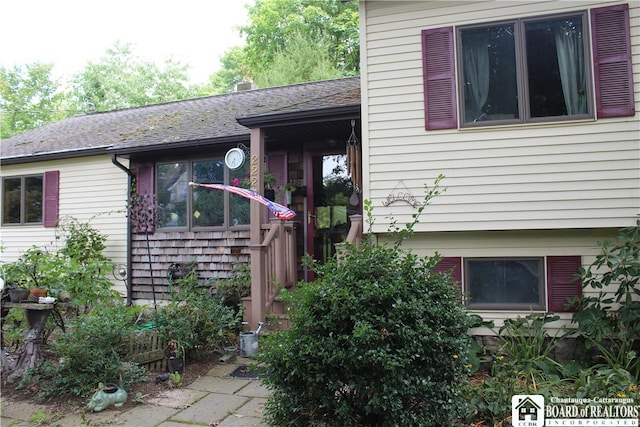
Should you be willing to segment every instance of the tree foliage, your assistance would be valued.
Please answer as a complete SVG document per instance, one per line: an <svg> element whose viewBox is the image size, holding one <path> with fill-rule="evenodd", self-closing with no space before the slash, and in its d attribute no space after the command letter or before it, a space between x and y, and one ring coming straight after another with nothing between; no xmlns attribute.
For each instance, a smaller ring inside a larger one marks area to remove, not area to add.
<svg viewBox="0 0 640 427"><path fill-rule="evenodd" d="M202 96L216 95L233 92L236 85L244 80L246 75L248 75L248 71L245 65L245 50L239 46L231 47L220 59L223 68L209 76L209 83L197 88L197 95Z"/></svg>
<svg viewBox="0 0 640 427"><path fill-rule="evenodd" d="M338 0L256 0L255 4L249 8L249 24L241 28L241 32L246 35L246 62L251 78L255 78L274 65L279 54L284 51L297 34L304 34L308 40L314 40L328 48L328 57L333 59L333 65L344 76L359 74L359 19L357 2L342 2Z"/></svg>
<svg viewBox="0 0 640 427"><path fill-rule="evenodd" d="M255 75L255 83L260 87L273 87L312 81L327 80L341 77L341 72L330 59L330 49L323 41L314 39L301 33L295 33L284 50L277 52L271 65L268 69Z"/></svg>
<svg viewBox="0 0 640 427"><path fill-rule="evenodd" d="M32 63L24 66L17 65L12 68L0 67L0 138L7 138L14 135L55 121L64 117L64 112L60 111L60 107L63 97L59 89L61 84L51 76L53 64Z"/></svg>
<svg viewBox="0 0 640 427"><path fill-rule="evenodd" d="M106 55L96 62L89 62L82 71L73 78L72 83L73 87L71 95L78 106L87 112L104 111L154 104L189 98L195 94L189 86L188 66L170 59L166 59L162 67L136 56L131 45L117 43L112 47L107 49Z"/></svg>

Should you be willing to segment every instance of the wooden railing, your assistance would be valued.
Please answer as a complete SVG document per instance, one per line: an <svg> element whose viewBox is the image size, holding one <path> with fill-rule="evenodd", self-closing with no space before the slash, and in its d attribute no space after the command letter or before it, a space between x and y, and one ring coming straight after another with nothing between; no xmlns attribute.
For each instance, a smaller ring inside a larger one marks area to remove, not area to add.
<svg viewBox="0 0 640 427"><path fill-rule="evenodd" d="M270 224L264 224L261 231L262 235L261 244L250 247L253 252L259 252L257 257L252 257L252 261L258 259L258 266L251 266L258 269L259 278L258 283L253 283L255 277L252 277L251 312L246 318L250 324L256 324L266 313L270 313L279 291L282 287L289 287L295 284L297 277L296 239L295 230L293 223L272 219Z"/></svg>
<svg viewBox="0 0 640 427"><path fill-rule="evenodd" d="M362 238L363 234L363 215L350 215L351 225L348 234L346 238L346 243L351 244L358 246Z"/></svg>
<svg viewBox="0 0 640 427"><path fill-rule="evenodd" d="M351 225L348 232L347 236L344 242L336 244L336 255L339 260L342 260L344 255L348 249L348 245L353 245L357 247L359 246L362 239L363 233L363 215L351 215L350 217Z"/></svg>

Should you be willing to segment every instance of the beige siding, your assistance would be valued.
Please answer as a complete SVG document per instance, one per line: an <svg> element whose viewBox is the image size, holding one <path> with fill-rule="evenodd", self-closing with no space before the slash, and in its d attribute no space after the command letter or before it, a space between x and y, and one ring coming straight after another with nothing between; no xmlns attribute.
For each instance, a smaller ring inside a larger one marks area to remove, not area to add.
<svg viewBox="0 0 640 427"><path fill-rule="evenodd" d="M90 221L91 225L108 236L105 254L112 262L125 264L127 248L127 219L124 211L127 198L127 175L113 164L109 156L95 156L84 158L30 163L23 165L2 165L1 176L7 176L40 173L53 170L60 170L60 194L59 203L60 219L70 216L82 221ZM55 228L46 228L42 226L25 226L23 227L1 227L0 232L0 244L3 250L0 256L1 261L11 261L16 259L19 254L33 245L56 248ZM117 290L124 294L125 290L123 282L113 280ZM112 279L110 271L108 278Z"/></svg>
<svg viewBox="0 0 640 427"><path fill-rule="evenodd" d="M446 192L435 199L417 227L418 231L591 228L621 227L634 224L640 212L640 116L624 118L437 131L425 131L420 30L444 26L496 21L505 18L549 14L617 4L621 1L456 2L438 1L427 2L361 1L363 113L364 198L373 202L375 220L374 231L386 232L390 214L401 223L409 221L415 209L399 202L386 207L382 205L389 194L400 189L422 200L424 184L431 184L440 173L446 176L442 184ZM630 7L636 110L640 110L640 2L629 2Z"/></svg>
<svg viewBox="0 0 640 427"><path fill-rule="evenodd" d="M413 252L421 256L433 256L437 251L441 256L462 257L501 257L520 256L525 257L566 256L578 255L582 256L582 264L585 268L592 263L597 255L601 253L598 242L607 241L615 241L619 231L615 229L593 229L591 230L554 230L520 231L466 232L442 232L418 234L409 242ZM530 312L507 310L493 310L489 311L473 311L487 320L493 320L498 328L502 325L503 319L527 316ZM562 321L552 326L570 325L571 313L560 313ZM585 294L597 295L599 290L586 289ZM479 330L475 333L484 334L487 330Z"/></svg>

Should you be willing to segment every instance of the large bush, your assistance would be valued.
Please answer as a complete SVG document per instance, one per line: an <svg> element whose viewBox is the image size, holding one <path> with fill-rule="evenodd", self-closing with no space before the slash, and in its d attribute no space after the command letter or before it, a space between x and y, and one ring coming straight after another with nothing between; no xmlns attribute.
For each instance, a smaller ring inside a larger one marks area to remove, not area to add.
<svg viewBox="0 0 640 427"><path fill-rule="evenodd" d="M290 296L292 327L269 335L264 340L259 358L266 365L265 382L272 391L266 406L265 416L272 425L407 426L435 426L452 425L462 404L458 380L463 380L467 371L468 336L469 318L459 299L457 288L449 276L432 272L439 257L420 257L401 249L400 243L410 235L414 223L401 230L395 227L396 245L377 244L369 240L358 248L350 247L344 255L315 268L318 278L317 282L301 284ZM432 189L427 194L424 205L438 190ZM366 209L371 222L371 203L366 203Z"/></svg>
<svg viewBox="0 0 640 427"><path fill-rule="evenodd" d="M127 307L120 303L108 305L98 305L88 313L82 313L70 322L66 333L57 334L51 342L49 350L52 356L36 370L35 375L41 388L41 396L75 395L87 397L95 391L100 383L105 384L111 382L125 388L136 382L146 379L146 370L132 363L123 361L124 353L135 326L136 314L141 308Z"/></svg>
<svg viewBox="0 0 640 427"><path fill-rule="evenodd" d="M172 299L168 304L159 307L152 315L153 322L160 333L168 342L172 342L182 350L196 357L198 350L223 347L227 338L231 334L237 337L241 324L241 313L236 311L234 307L225 306L222 295L212 295L208 287L199 286L197 271L192 271L176 281Z"/></svg>
<svg viewBox="0 0 640 427"><path fill-rule="evenodd" d="M602 242L598 244L601 251L592 264L581 270L582 287L586 293L570 302L578 307L571 320L577 325L576 331L593 351L589 352L596 357L597 367L616 370L618 375L623 378L630 376L636 384L640 379L640 320L640 219L635 226L621 229L616 243ZM592 294L597 289L598 295Z"/></svg>

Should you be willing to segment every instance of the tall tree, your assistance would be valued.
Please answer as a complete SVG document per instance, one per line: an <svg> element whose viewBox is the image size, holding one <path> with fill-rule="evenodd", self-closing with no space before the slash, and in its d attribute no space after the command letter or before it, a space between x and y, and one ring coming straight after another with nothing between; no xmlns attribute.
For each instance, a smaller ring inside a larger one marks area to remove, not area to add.
<svg viewBox="0 0 640 427"><path fill-rule="evenodd" d="M326 80L341 77L341 72L330 59L329 48L323 40L314 40L310 36L297 33L292 36L290 41L283 50L275 54L271 66L264 71L255 75L255 83L260 87L271 87L313 81Z"/></svg>
<svg viewBox="0 0 640 427"><path fill-rule="evenodd" d="M256 0L253 6L248 7L249 25L240 28L241 32L246 35L246 65L249 71L249 77L254 78L273 65L278 54L284 51L296 34L305 34L308 38L322 43L328 47L328 56L343 76L359 74L359 26L358 3L354 1L344 2L337 0Z"/></svg>
<svg viewBox="0 0 640 427"><path fill-rule="evenodd" d="M76 104L87 112L112 110L159 103L189 98L194 95L194 91L188 84L189 78L187 73L190 66L169 59L164 61L163 68L158 67L155 63L144 60L134 54L131 44L121 44L117 43L111 48L107 49L106 55L97 62L89 62L82 71L72 79L72 96Z"/></svg>
<svg viewBox="0 0 640 427"><path fill-rule="evenodd" d="M64 117L65 112L61 111L63 95L59 90L61 84L51 76L53 64L32 63L27 65L17 65L12 68L0 67L0 138L4 139L17 134L58 120Z"/></svg>
<svg viewBox="0 0 640 427"><path fill-rule="evenodd" d="M220 60L223 68L209 76L209 82L206 84L197 88L197 95L202 96L215 95L233 92L237 84L243 81L248 73L245 63L245 50L238 45L227 50Z"/></svg>

